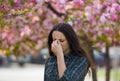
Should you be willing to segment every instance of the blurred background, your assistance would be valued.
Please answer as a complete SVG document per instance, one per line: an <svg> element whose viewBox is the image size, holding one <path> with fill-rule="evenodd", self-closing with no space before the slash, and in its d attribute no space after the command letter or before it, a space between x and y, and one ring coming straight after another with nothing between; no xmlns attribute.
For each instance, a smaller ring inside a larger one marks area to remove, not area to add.
<svg viewBox="0 0 120 81"><path fill-rule="evenodd" d="M56 23L64 22L68 23L73 26L73 27L79 38L80 43L83 48L91 59L91 62L93 67L87 75L85 79L85 81L120 81L120 0L0 0L0 81L44 81L44 72L45 62L46 60L49 56L47 46L47 37L50 31Z"/></svg>

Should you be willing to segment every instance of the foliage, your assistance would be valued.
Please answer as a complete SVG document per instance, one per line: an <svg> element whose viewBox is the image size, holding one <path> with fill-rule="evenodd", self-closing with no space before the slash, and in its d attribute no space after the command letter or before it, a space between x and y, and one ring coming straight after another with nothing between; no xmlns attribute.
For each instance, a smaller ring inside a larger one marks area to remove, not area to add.
<svg viewBox="0 0 120 81"><path fill-rule="evenodd" d="M5 53L24 54L29 52L30 53L36 53L44 46L46 46L47 36L49 32L56 23L62 22L66 22L71 24L74 28L77 33L78 31L78 35L82 35L84 31L84 33L88 36L88 39L92 41L92 46L95 47L102 47L106 45L119 45L120 43L120 2L116 0L57 0L7 0L1 0L0 3L0 46L1 44L0 50L2 50L7 51L3 53Z"/></svg>

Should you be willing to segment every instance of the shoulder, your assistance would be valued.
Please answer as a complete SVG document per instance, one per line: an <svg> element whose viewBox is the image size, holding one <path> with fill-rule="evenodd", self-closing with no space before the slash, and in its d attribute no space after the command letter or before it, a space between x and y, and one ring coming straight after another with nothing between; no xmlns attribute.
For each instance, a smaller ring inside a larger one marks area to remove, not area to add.
<svg viewBox="0 0 120 81"><path fill-rule="evenodd" d="M56 59L55 56L51 56L47 58L45 64L49 64L54 63Z"/></svg>
<svg viewBox="0 0 120 81"><path fill-rule="evenodd" d="M74 57L74 58L76 61L75 62L88 64L88 61L86 57L82 56L83 57L77 56Z"/></svg>

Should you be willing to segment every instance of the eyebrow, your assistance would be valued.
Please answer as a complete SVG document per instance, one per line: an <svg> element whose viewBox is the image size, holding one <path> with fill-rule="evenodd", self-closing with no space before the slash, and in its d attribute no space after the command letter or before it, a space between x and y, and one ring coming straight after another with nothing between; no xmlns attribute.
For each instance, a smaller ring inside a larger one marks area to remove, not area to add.
<svg viewBox="0 0 120 81"><path fill-rule="evenodd" d="M63 41L67 39L59 39L57 40L62 40ZM57 39L52 39L55 40Z"/></svg>

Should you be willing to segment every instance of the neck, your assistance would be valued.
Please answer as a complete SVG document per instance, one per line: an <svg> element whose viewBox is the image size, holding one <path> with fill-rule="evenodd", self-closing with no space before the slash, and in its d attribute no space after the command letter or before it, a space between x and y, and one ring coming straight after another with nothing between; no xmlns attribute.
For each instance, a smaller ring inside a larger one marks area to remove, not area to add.
<svg viewBox="0 0 120 81"><path fill-rule="evenodd" d="M70 51L69 49L68 49L64 51L64 55L68 54Z"/></svg>

